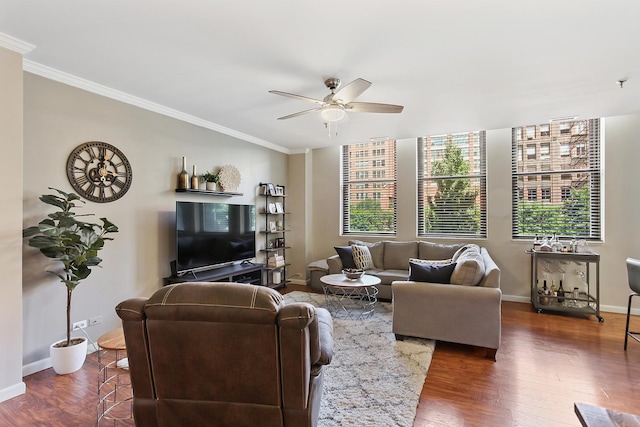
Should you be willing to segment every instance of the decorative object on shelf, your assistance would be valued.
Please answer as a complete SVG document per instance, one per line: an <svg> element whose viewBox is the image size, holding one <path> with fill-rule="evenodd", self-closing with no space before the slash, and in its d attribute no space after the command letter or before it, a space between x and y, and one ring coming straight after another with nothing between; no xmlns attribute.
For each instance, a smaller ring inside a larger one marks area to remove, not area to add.
<svg viewBox="0 0 640 427"><path fill-rule="evenodd" d="M203 176L203 178L206 183L206 190L212 191L216 191L217 189L217 185L219 182L219 173L214 173L207 171Z"/></svg>
<svg viewBox="0 0 640 427"><path fill-rule="evenodd" d="M276 221L270 221L269 224L269 231L272 233L277 232L277 226Z"/></svg>
<svg viewBox="0 0 640 427"><path fill-rule="evenodd" d="M178 175L177 188L180 189L188 189L190 188L190 184L189 175L186 168L186 157L182 157L182 168Z"/></svg>
<svg viewBox="0 0 640 427"><path fill-rule="evenodd" d="M282 186L276 186L275 189L275 195L278 196L284 196L284 187Z"/></svg>
<svg viewBox="0 0 640 427"><path fill-rule="evenodd" d="M241 176L238 170L234 166L230 165L226 165L221 168L219 175L219 182L222 187L224 191L236 191L240 184L241 180Z"/></svg>
<svg viewBox="0 0 640 427"><path fill-rule="evenodd" d="M359 269L347 268L346 268L342 270L342 271L346 278L350 280L354 280L359 279L365 274L364 270Z"/></svg>
<svg viewBox="0 0 640 427"><path fill-rule="evenodd" d="M200 179L197 175L196 169L196 165L193 165L193 169L191 179L191 188L194 189L199 189L200 185L199 184Z"/></svg>
<svg viewBox="0 0 640 427"><path fill-rule="evenodd" d="M66 170L68 179L74 190L81 196L91 201L101 203L110 202L121 198L130 188L132 181L132 168L126 156L116 147L108 143L97 141L91 141L79 145L71 152L67 160Z"/></svg>
<svg viewBox="0 0 640 427"><path fill-rule="evenodd" d="M275 247L278 248L284 248L285 246L285 239L283 238L276 238L275 241Z"/></svg>
<svg viewBox="0 0 640 427"><path fill-rule="evenodd" d="M39 197L43 203L59 208L56 212L49 214L36 226L29 227L23 230L23 237L30 237L28 241L29 246L39 249L44 256L51 258L62 263L59 269L46 271L57 276L65 287L67 292L66 305L66 318L67 328L66 339L52 345L51 350L51 358L54 370L59 374L65 374L77 371L84 363L87 347L86 338L71 338L72 325L71 320L71 310L72 292L80 283L90 275L92 267L98 266L102 260L97 255L107 240L114 240L105 235L118 232L118 228L106 218L101 218L101 225L79 220L80 216L73 211L79 201L84 203L76 193L68 193L50 187L59 194L46 194ZM65 362L66 358L56 350L60 347L75 347L82 347L77 352L81 354L80 358L73 355L75 362Z"/></svg>
<svg viewBox="0 0 640 427"><path fill-rule="evenodd" d="M278 202L275 203L276 213L284 213L284 211L282 203Z"/></svg>
<svg viewBox="0 0 640 427"><path fill-rule="evenodd" d="M276 206L276 204L274 203L269 203L268 206L268 213L273 214L277 213Z"/></svg>
<svg viewBox="0 0 640 427"><path fill-rule="evenodd" d="M263 185L263 195L269 195L273 196L276 195L276 192L274 184L270 183L267 183Z"/></svg>

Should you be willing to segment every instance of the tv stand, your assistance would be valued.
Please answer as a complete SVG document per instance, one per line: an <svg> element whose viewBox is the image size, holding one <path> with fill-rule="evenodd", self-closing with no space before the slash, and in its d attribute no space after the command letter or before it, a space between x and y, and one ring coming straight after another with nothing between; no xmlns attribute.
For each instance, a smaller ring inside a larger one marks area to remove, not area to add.
<svg viewBox="0 0 640 427"><path fill-rule="evenodd" d="M262 285L263 264L246 263L242 263L204 271L187 273L180 277L176 276L171 276L164 278L164 285L168 285L177 283L192 282L232 282Z"/></svg>

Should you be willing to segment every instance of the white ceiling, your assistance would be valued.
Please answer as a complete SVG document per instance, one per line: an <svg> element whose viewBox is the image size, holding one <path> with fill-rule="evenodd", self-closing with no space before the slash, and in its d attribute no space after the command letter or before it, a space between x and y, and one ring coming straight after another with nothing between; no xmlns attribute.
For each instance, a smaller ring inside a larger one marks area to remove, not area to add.
<svg viewBox="0 0 640 427"><path fill-rule="evenodd" d="M0 0L0 32L36 46L25 55L25 70L100 87L134 103L153 105L160 111L285 152L364 141L373 137L410 138L424 135L542 123L554 117L577 115L581 118L613 116L640 111L640 2L636 0L541 0L524 2L509 0L385 0L238 0ZM326 77L338 77L345 84L360 76L374 84L356 100L405 105L402 114L350 113L338 126L338 136L330 137L317 113L280 121L278 117L314 107L311 103L267 93L274 89L322 99L329 92L322 83ZM615 82L621 79L629 79L622 89Z"/></svg>

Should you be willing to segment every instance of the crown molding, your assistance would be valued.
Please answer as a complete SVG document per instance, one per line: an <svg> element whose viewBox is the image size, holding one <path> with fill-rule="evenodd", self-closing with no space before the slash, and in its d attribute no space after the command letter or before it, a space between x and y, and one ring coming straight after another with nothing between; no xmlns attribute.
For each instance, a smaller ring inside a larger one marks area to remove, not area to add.
<svg viewBox="0 0 640 427"><path fill-rule="evenodd" d="M0 33L0 46L16 52L22 55L24 55L32 51L36 46L16 38L4 33Z"/></svg>
<svg viewBox="0 0 640 427"><path fill-rule="evenodd" d="M108 87L55 69L30 60L23 60L23 69L28 72L103 96L179 120L188 123L211 130L270 149L286 154L291 154L290 149L217 124L147 100Z"/></svg>

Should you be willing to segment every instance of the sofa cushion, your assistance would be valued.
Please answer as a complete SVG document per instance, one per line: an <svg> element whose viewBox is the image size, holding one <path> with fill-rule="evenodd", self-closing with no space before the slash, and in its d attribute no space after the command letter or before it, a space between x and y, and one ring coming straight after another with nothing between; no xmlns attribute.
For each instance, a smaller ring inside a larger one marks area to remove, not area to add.
<svg viewBox="0 0 640 427"><path fill-rule="evenodd" d="M467 249L459 255L455 261L456 262L454 270L450 280L452 284L467 286L473 286L478 285L484 276L484 262L480 251L476 251L475 249Z"/></svg>
<svg viewBox="0 0 640 427"><path fill-rule="evenodd" d="M417 258L427 260L441 260L448 259L452 258L455 252L462 247L466 245L462 243L460 244L449 244L451 245L434 243L426 241L418 241L418 254Z"/></svg>
<svg viewBox="0 0 640 427"><path fill-rule="evenodd" d="M375 267L372 258L369 248L366 246L352 245L353 260L357 268L362 270L366 270L371 269Z"/></svg>
<svg viewBox="0 0 640 427"><path fill-rule="evenodd" d="M410 262L410 271L409 280L411 281L446 284L450 283L451 276L457 264L430 264Z"/></svg>
<svg viewBox="0 0 640 427"><path fill-rule="evenodd" d="M381 281L380 285L390 285L394 281L404 281L408 280L409 271L407 268L402 270L377 270L367 271L367 274L372 274L379 278Z"/></svg>
<svg viewBox="0 0 640 427"><path fill-rule="evenodd" d="M373 243L356 240L350 240L349 243L351 245L365 246L369 248L373 261L375 268L380 269L384 268L383 260L384 252L384 242L377 242Z"/></svg>
<svg viewBox="0 0 640 427"><path fill-rule="evenodd" d="M456 251L452 257L452 260L455 261L464 253L469 250L479 253L480 253L480 248L478 245L474 244L465 244Z"/></svg>
<svg viewBox="0 0 640 427"><path fill-rule="evenodd" d="M336 246L334 248L339 256L342 263L343 268L357 268L353 258L352 250L351 246Z"/></svg>
<svg viewBox="0 0 640 427"><path fill-rule="evenodd" d="M384 244L384 259L383 268L386 270L394 269L401 270L409 270L409 258L416 258L418 254L418 246L416 241L405 242L385 241Z"/></svg>

